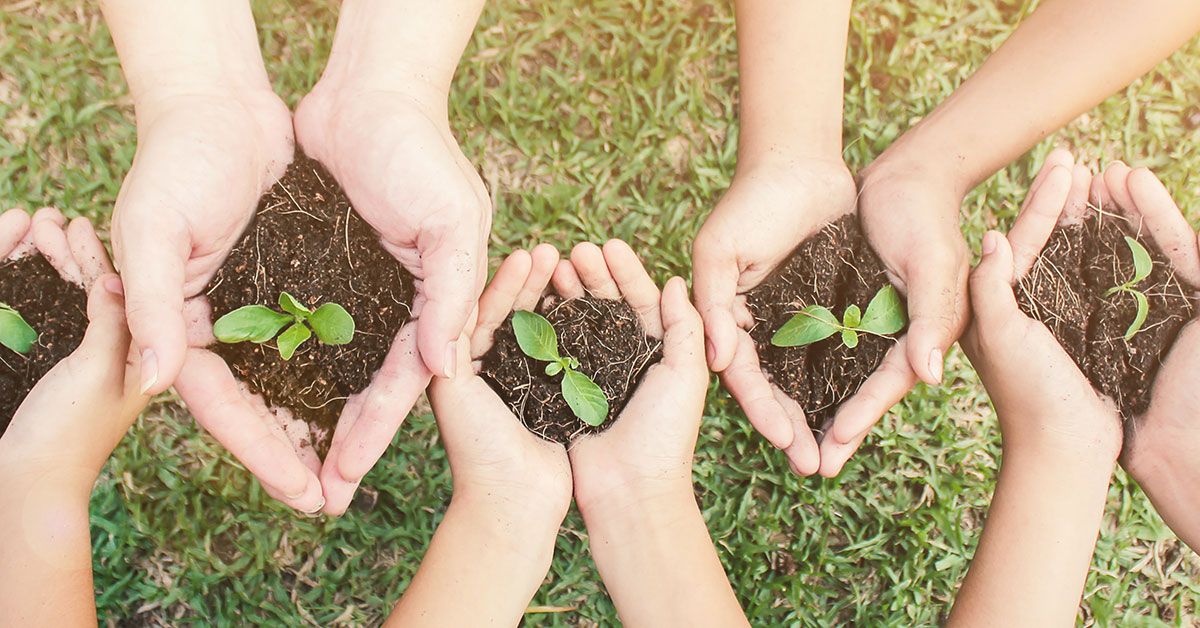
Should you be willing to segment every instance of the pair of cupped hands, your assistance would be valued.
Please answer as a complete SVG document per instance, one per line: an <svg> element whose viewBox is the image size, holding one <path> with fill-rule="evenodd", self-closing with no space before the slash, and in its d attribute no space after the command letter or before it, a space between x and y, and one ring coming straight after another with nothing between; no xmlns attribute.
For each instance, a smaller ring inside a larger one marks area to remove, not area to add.
<svg viewBox="0 0 1200 628"><path fill-rule="evenodd" d="M588 242L575 247L567 261L549 244L515 252L502 263L457 340L452 377L435 379L428 392L449 457L457 495L482 494L527 513L536 507L561 521L573 495L583 509L617 495L651 499L691 490L692 459L708 383L701 318L689 301L685 281L673 277L661 292L628 244L613 240L602 248ZM0 461L32 477L67 464L93 478L149 399L140 390L141 356L132 342L126 319L126 293L89 221L80 217L69 224L56 209L42 209L31 218L21 209L0 214L0 257L15 258L39 250L68 282L90 287L88 303L89 326L81 346L40 381L20 407L3 440ZM533 310L551 289L563 299L591 295L625 301L635 310L646 333L663 340L663 360L650 368L616 424L604 434L582 440L569 448L544 440L528 431L478 373L478 360L491 346L493 333L513 310Z"/></svg>

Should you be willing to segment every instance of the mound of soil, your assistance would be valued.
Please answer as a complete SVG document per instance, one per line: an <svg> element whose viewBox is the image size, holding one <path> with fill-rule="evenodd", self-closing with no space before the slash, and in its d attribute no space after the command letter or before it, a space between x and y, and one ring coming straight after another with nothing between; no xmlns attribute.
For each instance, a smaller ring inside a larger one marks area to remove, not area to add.
<svg viewBox="0 0 1200 628"><path fill-rule="evenodd" d="M1092 214L1083 223L1056 228L1028 275L1019 283L1015 293L1021 310L1047 326L1097 391L1112 398L1126 420L1143 412L1148 407L1152 382L1181 328L1193 317L1196 288L1180 281L1166 257L1149 238L1140 238L1125 219L1109 215ZM1127 342L1124 337L1137 312L1135 297L1121 292L1107 296L1103 293L1133 277L1133 256L1123 237L1137 238L1154 260L1152 274L1134 286L1148 297L1149 311L1142 328Z"/></svg>
<svg viewBox="0 0 1200 628"><path fill-rule="evenodd" d="M847 214L807 239L761 284L746 293L746 304L756 323L749 333L755 343L761 364L769 379L797 402L804 411L810 428L821 431L841 402L854 394L879 365L903 330L891 337L860 333L858 346L852 349L845 347L839 333L812 344L794 347L776 347L770 343L774 334L799 311L811 305L820 305L830 309L840 320L849 305L857 305L864 313L875 294L889 283L882 263L865 238L855 214Z"/></svg>
<svg viewBox="0 0 1200 628"><path fill-rule="evenodd" d="M603 432L611 426L628 401L645 371L662 358L661 341L646 334L632 307L620 300L602 299L589 296L563 301L549 295L537 309L555 328L561 356L576 358L580 364L578 371L592 378L603 391L609 403L609 414L600 426L588 425L576 417L561 394L561 374L552 377L545 374L546 363L527 357L519 347L512 324L512 315L495 331L493 347L483 356L481 375L530 431L547 440L567 444L580 435Z"/></svg>
<svg viewBox="0 0 1200 628"><path fill-rule="evenodd" d="M382 247L379 234L357 215L337 182L320 163L299 153L281 181L261 198L254 220L206 290L214 320L241 306L259 304L280 312L277 299L284 290L311 310L330 301L344 306L355 320L356 330L352 343L337 346L321 344L314 335L287 362L281 358L275 343L216 343L209 348L223 358L236 376L273 407L284 408L309 424L315 450L324 457L347 397L366 388L382 364L397 332L409 320L415 290L412 276Z"/></svg>
<svg viewBox="0 0 1200 628"><path fill-rule="evenodd" d="M14 308L39 335L37 342L28 354L22 355L0 345L0 435L6 429L18 408L35 384L60 361L74 351L82 341L87 327L87 294L82 288L64 280L42 255L37 253L0 264L0 301Z"/></svg>

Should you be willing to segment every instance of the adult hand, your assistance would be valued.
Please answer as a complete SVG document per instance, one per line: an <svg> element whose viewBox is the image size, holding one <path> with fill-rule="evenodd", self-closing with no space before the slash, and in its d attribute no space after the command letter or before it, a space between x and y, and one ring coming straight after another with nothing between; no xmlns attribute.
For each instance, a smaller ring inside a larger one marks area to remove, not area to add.
<svg viewBox="0 0 1200 628"><path fill-rule="evenodd" d="M1182 329L1157 375L1151 393L1151 403L1144 414L1134 418L1127 428L1121 463L1138 482L1168 525L1192 548L1200 548L1200 518L1195 509L1200 472L1195 463L1200 450L1200 421L1196 420L1195 408L1200 404L1200 393L1195 384L1195 375L1200 367L1200 327L1194 320ZM1093 184L1093 202L1110 212L1115 207L1138 229L1147 233L1167 256L1179 278L1194 287L1200 286L1200 255L1196 235L1161 182L1146 168L1131 169L1123 163L1115 162ZM1179 296L1190 298L1195 308L1200 294L1192 293Z"/></svg>
<svg viewBox="0 0 1200 628"><path fill-rule="evenodd" d="M395 343L387 359L398 366L381 370L372 383L372 399L334 440L321 479L333 512L349 501L356 486L386 449L423 387L405 383L420 376L427 382L431 374L454 377L458 350L457 343L486 279L487 245L491 222L491 204L482 182L459 148L449 129L444 94L439 97L415 88L411 92L358 88L331 70L301 103L296 115L296 133L306 152L327 167L346 191L357 212L381 234L383 246L418 279L411 343Z"/></svg>
<svg viewBox="0 0 1200 628"><path fill-rule="evenodd" d="M1065 151L1057 151L1048 158L1007 237L993 231L984 235L983 259L969 278L974 317L961 343L985 385L999 417L1006 455L1018 452L1056 457L1067 451L1074 457L1089 455L1108 464L1110 469L1122 445L1121 418L1110 400L1100 396L1044 324L1021 313L1011 287L1029 272L1056 225L1081 222L1085 215L1091 175L1085 166L1072 164L1071 155Z"/></svg>
<svg viewBox="0 0 1200 628"><path fill-rule="evenodd" d="M820 463L818 445L797 404L769 382L760 365L753 341L745 330L753 323L741 294L759 285L801 242L841 216L855 210L855 184L848 170L840 160L813 160L777 163L768 159L737 176L696 237L693 251L695 304L703 318L707 340L706 351L710 368L720 373L727 388L740 403L752 425L774 445L785 450L794 469L805 476L816 472Z"/></svg>

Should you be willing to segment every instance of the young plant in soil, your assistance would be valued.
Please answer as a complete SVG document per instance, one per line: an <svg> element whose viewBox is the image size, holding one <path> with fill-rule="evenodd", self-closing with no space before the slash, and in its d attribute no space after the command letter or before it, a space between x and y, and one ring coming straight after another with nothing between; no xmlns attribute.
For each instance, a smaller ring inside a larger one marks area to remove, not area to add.
<svg viewBox="0 0 1200 628"><path fill-rule="evenodd" d="M1147 278L1150 274L1153 267L1153 262L1148 252L1139 242L1128 236L1124 236L1124 240L1128 246L1132 254L1134 269L1134 275L1130 280L1114 287L1104 293L1105 297L1119 292L1129 294L1135 299L1136 307L1136 312L1134 320L1125 332L1125 340L1129 341L1141 328L1147 318L1149 310L1149 304L1147 296L1133 286Z"/></svg>
<svg viewBox="0 0 1200 628"><path fill-rule="evenodd" d="M304 306L287 292L281 292L278 306L286 313L281 313L261 305L250 305L241 307L221 317L213 326L214 336L222 343L238 343L243 342L266 343L278 336L277 347L283 360L290 360L299 346L308 340L315 332L320 342L329 345L341 345L349 343L353 338L355 327L354 319L340 304L326 303L314 310Z"/></svg>
<svg viewBox="0 0 1200 628"><path fill-rule="evenodd" d="M561 393L575 416L589 425L600 426L608 415L609 405L600 387L590 378L577 370L581 363L574 357L562 357L559 353L555 329L549 321L535 313L521 310L513 314L512 323L518 344L526 355L539 361L548 362L544 371L547 376L554 376L562 372Z"/></svg>
<svg viewBox="0 0 1200 628"><path fill-rule="evenodd" d="M0 301L0 344L20 354L28 354L38 337L37 333L14 308Z"/></svg>
<svg viewBox="0 0 1200 628"><path fill-rule="evenodd" d="M894 287L889 285L880 289L871 300L864 315L856 303L846 308L841 324L830 309L820 305L812 305L805 307L780 328L771 339L771 344L778 347L790 347L807 345L827 338L840 331L842 344L851 350L859 345L859 332L883 336L893 334L902 329L907 322L899 296Z"/></svg>

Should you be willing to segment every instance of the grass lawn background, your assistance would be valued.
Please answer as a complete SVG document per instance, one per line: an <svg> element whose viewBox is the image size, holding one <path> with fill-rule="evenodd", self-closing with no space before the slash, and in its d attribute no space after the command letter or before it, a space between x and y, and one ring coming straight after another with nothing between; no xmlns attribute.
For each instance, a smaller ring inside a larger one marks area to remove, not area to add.
<svg viewBox="0 0 1200 628"><path fill-rule="evenodd" d="M466 52L451 97L451 121L465 151L493 187L497 208L491 251L494 263L514 248L549 240L565 252L577 241L630 240L655 276L688 275L691 239L732 175L736 153L736 54L730 1L574 0L538 3L491 0ZM449 469L428 409L415 411L380 464L367 476L358 505L343 519L301 519L272 501L233 458L198 428L178 401L165 394L139 420L106 468L91 502L96 590L102 626L376 626L410 580L451 493ZM955 349L942 387L920 386L875 429L864 448L836 481L793 477L783 456L752 432L736 404L713 382L697 453L695 481L704 514L736 591L754 625L770 626L929 626L941 624L974 550L995 478L1000 443L995 418L974 372ZM22 1L0 5L0 208L53 206L95 219L103 229L135 148L133 111L107 29L93 3ZM968 77L1038 3L997 0L859 0L852 18L846 78L845 157L853 171L862 167ZM985 228L1008 227L1043 156L1056 144L1069 146L1096 164L1119 158L1155 169L1194 224L1200 210L1200 122L1200 44L1195 40L1153 71L981 185L964 202L961 228L975 250ZM1118 470L1079 616L1080 626L1200 626L1200 562L1164 525L1135 484ZM320 75L335 27L336 4L254 1L267 68L278 91L293 106ZM618 621L587 550L587 532L574 511L563 524L552 569L532 604L562 610L527 614L526 626L612 626Z"/></svg>

